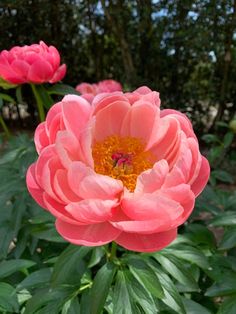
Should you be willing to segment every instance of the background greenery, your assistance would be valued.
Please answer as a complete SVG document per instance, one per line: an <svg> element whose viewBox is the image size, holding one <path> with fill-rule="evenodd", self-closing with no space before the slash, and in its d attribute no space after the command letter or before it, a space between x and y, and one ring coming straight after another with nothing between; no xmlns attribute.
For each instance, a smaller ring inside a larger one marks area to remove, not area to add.
<svg viewBox="0 0 236 314"><path fill-rule="evenodd" d="M227 122L235 117L235 56L236 2L228 0L182 1L167 0L153 1L149 0L123 1L27 0L0 1L0 50L44 40L48 44L53 44L58 48L69 69L64 82L74 87L81 81L96 82L101 79L112 78L120 81L128 91L144 84L160 92L163 106L180 110L189 114L197 130L202 150L209 160L212 168L209 184L198 199L192 216L179 230L179 235L176 241L160 252L152 254L129 254L119 247L116 256L111 253L111 246L88 248L69 245L55 231L54 218L35 203L28 192L25 183L25 172L36 157L31 128L38 123L36 104L27 85L6 91L0 90L0 108L11 106L16 109L19 103L25 104L31 116L18 126L16 134L7 141L2 133L0 139L0 313L49 314L132 314L154 313L169 314L236 314L236 209L235 173L236 165L235 134ZM37 87L46 109L68 92L76 92L71 87L63 85L50 87L46 84ZM7 122L14 135L16 120ZM28 135L22 133L23 127L28 129Z"/></svg>
<svg viewBox="0 0 236 314"><path fill-rule="evenodd" d="M68 71L65 82L73 86L83 81L94 82L111 77L121 81L124 86L129 89L145 84L156 90L160 91L163 105L167 107L177 108L190 114L197 130L213 129L214 122L220 120L229 121L235 115L236 107L236 91L235 86L236 64L235 36L236 20L236 5L234 0L127 0L100 1L88 0L35 0L6 0L0 2L0 27L1 31L0 50L9 49L13 46L29 44L43 40L48 44L54 44L61 53L63 61L68 65ZM217 113L215 119L211 115L212 110Z"/></svg>

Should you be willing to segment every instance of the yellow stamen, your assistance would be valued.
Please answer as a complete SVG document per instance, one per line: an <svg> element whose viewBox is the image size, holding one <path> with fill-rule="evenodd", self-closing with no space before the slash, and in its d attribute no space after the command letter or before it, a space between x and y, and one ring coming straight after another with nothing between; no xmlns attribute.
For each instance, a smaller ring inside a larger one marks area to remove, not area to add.
<svg viewBox="0 0 236 314"><path fill-rule="evenodd" d="M134 191L136 185L136 181L139 174L144 171L152 167L153 163L151 160L151 153L144 151L145 147L144 143L142 143L140 139L131 137L110 136L101 142L96 142L93 147L92 152L93 157L94 161L94 167L96 172L101 174L110 176L116 179L121 180L126 187L131 191Z"/></svg>

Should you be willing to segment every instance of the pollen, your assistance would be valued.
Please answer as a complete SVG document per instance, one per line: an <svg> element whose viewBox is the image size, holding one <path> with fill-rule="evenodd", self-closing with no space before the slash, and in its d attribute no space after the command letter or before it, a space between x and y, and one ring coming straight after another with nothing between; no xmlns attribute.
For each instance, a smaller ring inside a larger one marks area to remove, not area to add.
<svg viewBox="0 0 236 314"><path fill-rule="evenodd" d="M134 191L136 184L137 178L140 173L148 169L152 168L153 163L151 153L145 151L145 144L140 139L132 137L109 136L104 140L100 142L96 142L93 146L92 153L94 161L94 168L97 173L110 176L111 177L122 181L124 185L131 191Z"/></svg>

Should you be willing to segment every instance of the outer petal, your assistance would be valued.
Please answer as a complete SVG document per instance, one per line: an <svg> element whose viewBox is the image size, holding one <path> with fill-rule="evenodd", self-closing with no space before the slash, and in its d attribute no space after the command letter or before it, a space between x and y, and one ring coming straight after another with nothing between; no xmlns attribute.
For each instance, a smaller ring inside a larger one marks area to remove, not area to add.
<svg viewBox="0 0 236 314"><path fill-rule="evenodd" d="M171 243L176 238L177 234L177 229L173 229L164 232L151 234L149 235L141 235L134 233L121 233L121 235L114 241L117 243L127 249L130 250L141 252L152 252L157 251L162 249Z"/></svg>
<svg viewBox="0 0 236 314"><path fill-rule="evenodd" d="M26 178L27 187L30 193L35 200L41 207L46 208L47 208L43 199L43 191L40 187L36 181L35 174L35 163L29 167L27 171Z"/></svg>
<svg viewBox="0 0 236 314"><path fill-rule="evenodd" d="M46 61L40 58L37 59L31 66L28 72L28 76L27 79L29 82L36 83L42 83L49 80L52 76L53 72L53 69L51 65Z"/></svg>
<svg viewBox="0 0 236 314"><path fill-rule="evenodd" d="M37 152L40 154L41 150L45 147L49 145L49 140L47 135L45 126L46 126L44 121L37 126L34 137L34 140Z"/></svg>
<svg viewBox="0 0 236 314"><path fill-rule="evenodd" d="M64 77L66 73L66 65L64 64L60 66L54 74L52 78L52 79L49 80L50 83L55 83L62 80Z"/></svg>
<svg viewBox="0 0 236 314"><path fill-rule="evenodd" d="M202 191L206 185L209 179L210 171L210 166L208 160L204 157L202 155L202 162L198 177L196 179L192 185L191 186L192 191L193 191L196 196L197 197Z"/></svg>
<svg viewBox="0 0 236 314"><path fill-rule="evenodd" d="M99 246L110 242L116 239L120 235L121 231L113 227L110 223L105 223L107 222L97 224L82 226L78 226L72 225L58 219L57 218L56 225L57 230L61 236L70 242L77 245L94 246Z"/></svg>

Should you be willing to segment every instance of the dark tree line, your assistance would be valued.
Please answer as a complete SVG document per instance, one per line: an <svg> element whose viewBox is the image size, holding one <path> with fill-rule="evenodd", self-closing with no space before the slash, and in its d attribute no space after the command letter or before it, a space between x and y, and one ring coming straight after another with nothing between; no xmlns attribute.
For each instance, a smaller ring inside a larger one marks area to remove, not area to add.
<svg viewBox="0 0 236 314"><path fill-rule="evenodd" d="M189 113L199 128L207 124L209 129L217 120L229 120L235 115L236 107L236 52L235 48L236 34L236 0L161 0L157 1L147 0L103 0L99 1L91 0L50 0L20 0L10 1L0 1L0 49L8 49L13 46L28 44L42 40L57 47L61 53L63 61L68 64L68 71L65 82L74 86L81 81L95 82L109 77L121 81L125 88L130 89L145 84L161 92L162 101L164 106L176 108ZM217 116L213 119L210 113L215 110Z"/></svg>

